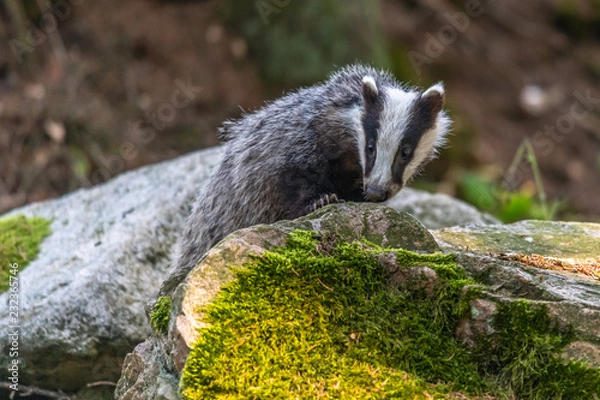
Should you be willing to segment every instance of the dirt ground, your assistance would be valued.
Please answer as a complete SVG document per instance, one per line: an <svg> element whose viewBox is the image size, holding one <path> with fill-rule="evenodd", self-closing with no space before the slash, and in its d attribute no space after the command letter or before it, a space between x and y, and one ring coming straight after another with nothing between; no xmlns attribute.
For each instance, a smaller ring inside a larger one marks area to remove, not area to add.
<svg viewBox="0 0 600 400"><path fill-rule="evenodd" d="M278 96L284 88L267 90L248 45L236 30L223 25L218 17L216 0L204 1L103 0L95 2L70 1L71 12L57 16L59 30L41 28L34 45L19 54L11 43L15 30L5 9L0 16L0 191L0 213L33 201L53 198L73 190L102 182L124 171L218 143L214 132L223 120L260 106L264 100ZM414 1L381 0L383 30L394 54L402 59L413 84L425 85L439 79L445 81L449 112L456 122L449 150L426 170L425 178L438 182L437 190L456 195L462 170L479 170L496 179L502 178L524 137L531 139L549 197L566 199L569 207L562 218L599 219L600 211L600 11L589 2L556 0L483 2L465 1ZM510 182L515 188L531 184L531 173L526 167Z"/></svg>

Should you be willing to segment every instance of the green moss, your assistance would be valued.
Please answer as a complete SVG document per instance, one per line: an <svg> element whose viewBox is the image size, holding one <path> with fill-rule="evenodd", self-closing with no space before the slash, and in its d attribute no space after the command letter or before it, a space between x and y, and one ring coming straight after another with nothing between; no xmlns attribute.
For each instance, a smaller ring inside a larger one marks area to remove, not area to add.
<svg viewBox="0 0 600 400"><path fill-rule="evenodd" d="M574 339L573 333L568 331L561 333L552 322L544 305L538 305L522 300L516 302L499 304L494 326L498 333L491 342L483 337L479 347L480 370L487 376L493 377L496 387L501 387L520 398L529 399L593 399L600 394L600 369L590 368L582 362L565 362L560 355L563 348Z"/></svg>
<svg viewBox="0 0 600 400"><path fill-rule="evenodd" d="M229 398L381 398L385 396L411 398L426 398L425 392L435 396L448 393L459 386L483 388L475 366L469 362L468 352L453 339L453 332L459 318L467 307L467 297L461 295L465 285L472 283L454 263L450 255L422 255L402 250L395 250L397 259L406 267L427 265L436 271L440 282L436 287L436 302L428 297L423 290L408 291L389 288L387 275L376 260L376 255L383 250L373 245L339 243L327 254L321 254L316 249L317 241L307 231L291 234L286 248L266 253L246 268L237 271L237 280L226 286L212 304L204 310L209 327L203 330L189 357L182 376L183 396L190 399ZM451 383L432 385L439 380Z"/></svg>
<svg viewBox="0 0 600 400"><path fill-rule="evenodd" d="M164 334L168 331L168 328L170 320L170 311L172 302L170 297L162 296L157 301L153 309L150 314L150 321L151 325L157 333Z"/></svg>
<svg viewBox="0 0 600 400"><path fill-rule="evenodd" d="M505 399L514 393L517 398L541 398L557 385L564 385L564 392L574 398L589 399L599 372L576 363L561 364L557 353L568 340L555 331L546 331L549 321L543 312L520 312L520 304L501 307L497 327L502 337L494 340L492 361L483 346L475 352L460 344L454 336L460 318L468 312L470 299L480 295L481 288L468 278L450 255L422 255L400 249L384 249L370 243L341 243L303 231L295 231L284 248L268 252L235 272L237 279L224 287L211 304L201 310L208 326L201 330L183 371L181 385L182 396L187 399L349 398L364 399L399 398L456 398L456 392L468 399L488 392ZM398 288L390 284L390 273L376 259L384 251L394 253L400 267L407 268L428 266L438 275L431 295L422 285L405 285ZM541 372L548 360L552 361L552 371ZM481 340L490 348L492 341Z"/></svg>
<svg viewBox="0 0 600 400"><path fill-rule="evenodd" d="M40 217L29 218L22 215L0 219L0 293L6 291L9 286L9 276L14 275L11 265L17 264L19 272L23 270L29 263L37 257L40 244L50 233L50 227L51 221Z"/></svg>

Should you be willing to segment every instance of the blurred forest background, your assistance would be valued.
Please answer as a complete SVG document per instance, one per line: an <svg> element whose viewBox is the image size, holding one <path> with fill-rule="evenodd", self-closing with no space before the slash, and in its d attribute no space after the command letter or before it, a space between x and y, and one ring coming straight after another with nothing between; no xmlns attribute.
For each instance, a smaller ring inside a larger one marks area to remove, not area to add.
<svg viewBox="0 0 600 400"><path fill-rule="evenodd" d="M413 186L460 197L508 221L526 218L600 220L600 0L591 0L219 0L191 1L143 0L1 0L0 11L0 213L33 201L57 197L79 188L99 184L127 170L217 144L216 129L226 119L257 108L288 90L321 80L338 67L357 60L390 70L401 80L422 87L443 79L447 88L447 108L455 122L450 145Z"/></svg>

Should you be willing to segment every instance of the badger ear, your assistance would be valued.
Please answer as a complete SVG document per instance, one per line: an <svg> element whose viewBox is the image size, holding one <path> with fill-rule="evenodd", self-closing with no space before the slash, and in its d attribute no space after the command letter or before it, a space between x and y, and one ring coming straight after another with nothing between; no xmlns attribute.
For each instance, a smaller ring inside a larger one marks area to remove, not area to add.
<svg viewBox="0 0 600 400"><path fill-rule="evenodd" d="M420 100L423 106L428 109L431 114L435 115L441 111L444 103L444 90L443 83L439 82L426 90L421 96Z"/></svg>
<svg viewBox="0 0 600 400"><path fill-rule="evenodd" d="M362 80L362 94L366 104L371 104L375 103L379 93L376 83L375 79L371 76L365 76Z"/></svg>

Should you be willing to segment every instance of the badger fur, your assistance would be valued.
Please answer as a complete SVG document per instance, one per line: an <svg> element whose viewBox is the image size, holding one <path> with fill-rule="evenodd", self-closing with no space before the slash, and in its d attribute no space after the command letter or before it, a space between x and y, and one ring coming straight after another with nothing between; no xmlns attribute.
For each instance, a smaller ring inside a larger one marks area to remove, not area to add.
<svg viewBox="0 0 600 400"><path fill-rule="evenodd" d="M197 199L177 250L174 271L161 290L161 294L170 294L209 249L228 234L238 229L258 224L297 218L325 204L341 201L362 202L366 201L381 202L393 196L432 158L443 143L451 121L443 111L444 87L439 83L424 91L402 85L388 73L360 65L353 65L333 74L326 82L291 93L236 121L227 121L218 133L226 143L224 157Z"/></svg>

